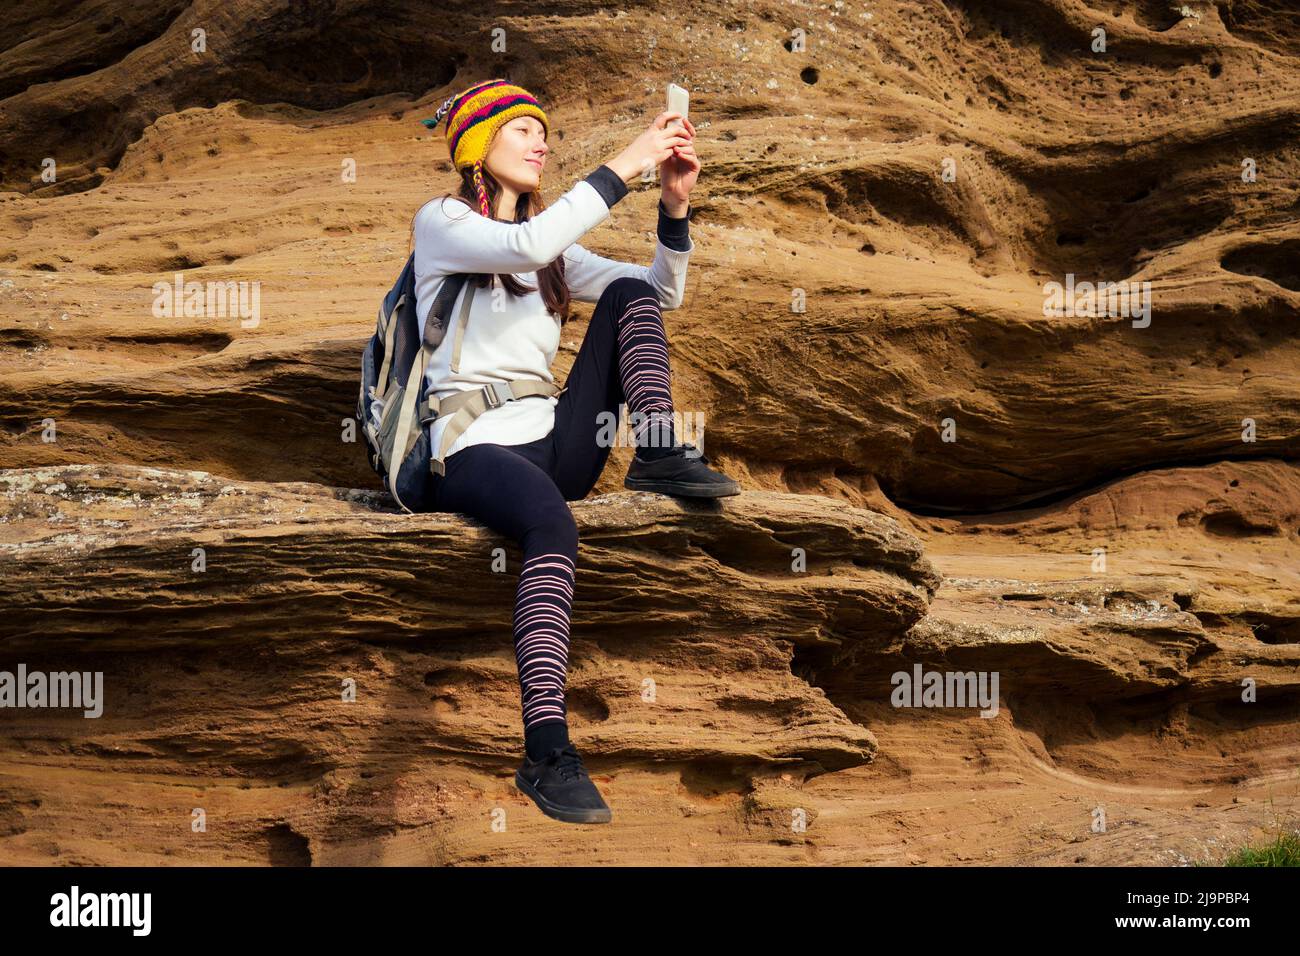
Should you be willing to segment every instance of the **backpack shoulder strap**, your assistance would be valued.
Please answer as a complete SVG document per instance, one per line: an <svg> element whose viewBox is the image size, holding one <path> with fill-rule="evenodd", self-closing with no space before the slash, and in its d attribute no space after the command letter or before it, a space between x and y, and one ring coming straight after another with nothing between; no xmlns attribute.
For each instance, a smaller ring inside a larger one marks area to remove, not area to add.
<svg viewBox="0 0 1300 956"><path fill-rule="evenodd" d="M450 367L451 372L458 372L463 338L469 317L471 303L475 292L475 286L473 282L468 282L459 315L459 320L456 330Z"/></svg>
<svg viewBox="0 0 1300 956"><path fill-rule="evenodd" d="M447 327L447 316L451 307L468 277L466 274L451 274L445 279L426 319L423 337L423 343L432 351L443 341Z"/></svg>

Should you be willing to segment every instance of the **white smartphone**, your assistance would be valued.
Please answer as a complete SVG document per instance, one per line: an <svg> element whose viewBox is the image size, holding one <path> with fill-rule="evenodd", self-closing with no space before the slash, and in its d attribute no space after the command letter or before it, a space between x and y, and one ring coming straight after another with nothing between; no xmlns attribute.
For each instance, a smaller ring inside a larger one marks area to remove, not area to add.
<svg viewBox="0 0 1300 956"><path fill-rule="evenodd" d="M680 113L684 117L688 116L689 102L689 94L686 89L673 83L669 83L667 87L667 99L666 106L667 110ZM682 126L681 120L672 120L666 125L671 126L675 125Z"/></svg>

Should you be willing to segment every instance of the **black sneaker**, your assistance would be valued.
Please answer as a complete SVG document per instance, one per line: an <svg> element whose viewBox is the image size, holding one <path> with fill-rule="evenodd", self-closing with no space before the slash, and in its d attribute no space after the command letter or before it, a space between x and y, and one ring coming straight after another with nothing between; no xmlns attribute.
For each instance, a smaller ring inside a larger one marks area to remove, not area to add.
<svg viewBox="0 0 1300 956"><path fill-rule="evenodd" d="M533 761L525 755L523 764L515 775L516 785L522 792L531 797L544 814L558 820L574 823L610 823L612 814L585 769L576 748L571 743L562 748L555 747L541 760Z"/></svg>
<svg viewBox="0 0 1300 956"><path fill-rule="evenodd" d="M668 454L650 461L634 456L623 485L632 490L654 492L676 496L709 498L736 495L740 493L740 486L735 480L707 467L709 459L691 443L674 445Z"/></svg>

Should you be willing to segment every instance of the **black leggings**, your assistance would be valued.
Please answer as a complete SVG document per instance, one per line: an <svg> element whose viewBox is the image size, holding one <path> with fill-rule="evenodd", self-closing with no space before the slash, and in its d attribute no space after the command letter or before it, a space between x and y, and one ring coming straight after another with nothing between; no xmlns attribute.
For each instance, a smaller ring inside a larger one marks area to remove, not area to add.
<svg viewBox="0 0 1300 956"><path fill-rule="evenodd" d="M553 431L538 440L516 445L485 443L466 446L446 458L446 475L433 477L430 511L463 513L518 542L523 553L513 616L514 643L521 688L524 732L546 722L568 722L565 695L570 623L578 545L577 527L567 502L585 498L601 475L610 453L610 422L617 422L620 405L626 401L630 414L642 412L632 440L640 446L651 427L670 419L673 410L666 338L659 301L648 281L625 276L611 282L600 297L563 392L558 398Z"/></svg>

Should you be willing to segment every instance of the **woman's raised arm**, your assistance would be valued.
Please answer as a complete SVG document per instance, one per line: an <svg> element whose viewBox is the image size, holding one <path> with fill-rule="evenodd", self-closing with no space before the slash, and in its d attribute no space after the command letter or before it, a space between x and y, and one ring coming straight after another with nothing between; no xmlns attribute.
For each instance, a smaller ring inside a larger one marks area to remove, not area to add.
<svg viewBox="0 0 1300 956"><path fill-rule="evenodd" d="M608 285L616 279L627 276L643 279L655 288L662 310L677 309L683 302L689 253L695 248L689 236L688 216L669 217L661 200L659 207L656 250L651 266L646 266L603 257L575 243L565 252L566 268L565 279L574 300L596 303Z"/></svg>
<svg viewBox="0 0 1300 956"><path fill-rule="evenodd" d="M507 274L532 272L541 269L561 255L565 249L608 216L611 206L628 193L623 179L603 164L534 218L522 223L505 223L483 217L461 200L441 197L430 201L415 215L416 274L490 273Z"/></svg>
<svg viewBox="0 0 1300 956"><path fill-rule="evenodd" d="M677 147L689 144L690 136L665 124L681 114L664 111L609 163L600 166L541 213L523 223L504 223L485 218L461 202L445 209L446 198L431 200L415 215L416 274L490 273L507 274L535 272L552 262L589 230L608 217L610 208L628 193L627 182L665 161Z"/></svg>

